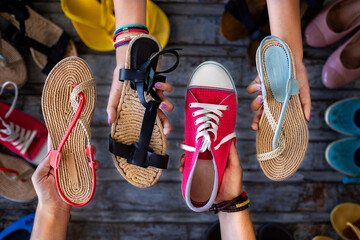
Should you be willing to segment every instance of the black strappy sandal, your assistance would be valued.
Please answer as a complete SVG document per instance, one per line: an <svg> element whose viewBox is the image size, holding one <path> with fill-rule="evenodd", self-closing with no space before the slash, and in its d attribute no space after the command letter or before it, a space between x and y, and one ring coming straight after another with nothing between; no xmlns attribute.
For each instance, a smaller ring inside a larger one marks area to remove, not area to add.
<svg viewBox="0 0 360 240"><path fill-rule="evenodd" d="M161 100L155 91L154 86L155 82L165 82L166 77L159 74L171 72L178 66L179 60L178 49L161 50L161 45L155 37L146 34L142 34L133 38L129 45L126 57L125 69L120 69L119 80L124 82L122 93L118 108L116 119L112 126L111 133L109 140L109 149L113 156L115 165L124 178L133 185L143 188L153 186L158 180L162 172L162 169L166 169L169 157L166 153L166 139L163 131L163 127L157 115L157 111ZM176 61L174 65L165 71L160 71L161 63L161 56L165 54L171 54L176 57Z"/></svg>
<svg viewBox="0 0 360 240"><path fill-rule="evenodd" d="M48 74L57 63L65 57L73 56L77 56L77 52L74 43L66 33L58 26L49 20L41 16L27 5L29 1L25 0L19 0L15 1L11 0L0 0L0 28L2 37L13 45L17 45L20 44L30 48L31 54L37 65L41 68L43 73Z"/></svg>

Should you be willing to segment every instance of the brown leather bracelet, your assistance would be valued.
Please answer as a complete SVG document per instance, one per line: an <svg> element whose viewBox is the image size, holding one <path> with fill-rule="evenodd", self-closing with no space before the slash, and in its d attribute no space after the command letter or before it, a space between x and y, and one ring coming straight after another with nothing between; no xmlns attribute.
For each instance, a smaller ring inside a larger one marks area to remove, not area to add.
<svg viewBox="0 0 360 240"><path fill-rule="evenodd" d="M213 204L209 211L213 211L215 214L219 212L219 211L226 212L235 212L242 211L250 207L250 201L246 194L246 192L243 192L242 194L232 200L228 201L224 201L217 204Z"/></svg>

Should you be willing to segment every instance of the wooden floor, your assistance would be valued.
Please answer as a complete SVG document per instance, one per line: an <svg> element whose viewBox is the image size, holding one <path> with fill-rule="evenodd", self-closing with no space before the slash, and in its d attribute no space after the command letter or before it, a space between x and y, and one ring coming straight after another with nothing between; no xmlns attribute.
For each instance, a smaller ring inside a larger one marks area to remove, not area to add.
<svg viewBox="0 0 360 240"><path fill-rule="evenodd" d="M330 223L329 214L336 205L343 202L358 202L360 198L359 185L341 183L342 175L331 169L324 159L324 151L329 142L344 137L328 129L324 121L324 113L327 106L338 100L359 95L360 80L338 90L329 90L324 88L321 82L321 71L324 63L336 46L322 49L315 49L305 46L304 53L311 90L312 106L311 121L309 125L309 135L310 141L305 160L296 174L284 182L273 182L267 179L260 169L256 157L255 140L256 132L250 131L250 124L253 114L249 107L252 97L246 93L245 88L256 75L256 68L250 65L246 59L247 38L236 42L229 42L221 36L219 26L225 0L166 0L156 1L169 17L171 28L171 34L168 47L181 47L181 61L178 69L168 75L168 80L174 87L174 91L169 95L175 106L174 112L168 115L173 125L173 131L168 137L169 168L154 187L147 189L138 189L127 183L115 169L111 156L108 152L108 143L107 139L110 129L107 125L106 106L115 63L114 52L101 53L89 49L80 40L70 20L65 17L58 1L33 0L34 9L59 25L74 38L80 56L88 62L97 81L97 103L92 125L93 133L93 142L97 149L97 157L101 162L101 168L98 172L97 190L91 203L84 207L73 209L68 231L68 239L80 240L85 239L201 239L206 228L216 219L216 215L209 213L194 213L188 209L181 195L181 176L178 171L179 161L182 151L176 146L184 137L184 100L186 84L192 71L197 65L206 60L218 61L229 70L236 84L239 97L239 104L236 129L237 137L237 146L244 170L244 179L245 189L252 200L251 215L256 231L261 224L272 222L283 223L294 233L295 239L311 239L314 235L323 234L338 239ZM46 77L35 64L26 49L19 48L28 66L29 80L21 90L17 108L42 120L40 100L43 86ZM37 200L25 204L15 203L0 197L0 231L18 218L35 211ZM10 91L6 96L1 100L10 103ZM170 65L170 59L164 58L164 65Z"/></svg>

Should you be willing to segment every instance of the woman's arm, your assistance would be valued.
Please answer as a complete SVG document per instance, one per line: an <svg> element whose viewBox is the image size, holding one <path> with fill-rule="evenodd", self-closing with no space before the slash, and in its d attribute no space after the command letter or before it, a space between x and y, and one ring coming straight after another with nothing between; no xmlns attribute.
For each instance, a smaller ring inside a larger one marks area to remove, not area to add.
<svg viewBox="0 0 360 240"><path fill-rule="evenodd" d="M222 240L255 240L255 236L253 227L250 215L249 209L241 211L228 213L224 212L219 212L218 215L220 224L221 236ZM225 170L219 191L215 202L218 203L219 202L232 200L238 196L243 192L242 175L242 169L236 148L234 144L232 144L230 150L228 164Z"/></svg>
<svg viewBox="0 0 360 240"><path fill-rule="evenodd" d="M116 23L115 24L117 28L127 25L134 24L141 24L146 25L146 0L114 0L115 19ZM107 108L108 118L108 122L110 126L115 120L117 109L118 104L121 96L121 92L123 83L118 80L119 70L125 66L125 61L126 53L128 46L127 44L121 46L116 48L116 67L114 70L112 84L109 96L108 104ZM118 39L128 36L132 36L139 35L139 32L129 32L127 33L123 33Z"/></svg>
<svg viewBox="0 0 360 240"><path fill-rule="evenodd" d="M146 25L146 0L114 0L114 4L116 24L116 28L132 24L141 24ZM128 48L128 44L125 44L116 48L116 66L113 73L113 77L111 89L110 91L107 109L108 117L108 124L110 125L115 122L117 109L121 95L123 83L118 80L119 76L119 72L121 68L124 68L125 64L126 52ZM167 83L156 83L155 87L162 101L160 104L162 111L171 112L174 107L170 100L162 92L172 92L172 86ZM160 110L158 110L158 115L164 128L163 130L165 135L169 134L172 129L171 125L166 115ZM128 36L135 36L142 33L137 32L128 32L121 35L118 39Z"/></svg>
<svg viewBox="0 0 360 240"><path fill-rule="evenodd" d="M66 239L67 227L70 215L71 206L64 202L59 195L56 186L54 173L54 169L51 169L49 157L46 157L37 168L32 177L33 184L38 197L38 204L35 217L34 224L31 236L31 240L45 240L49 239L54 240L62 240Z"/></svg>
<svg viewBox="0 0 360 240"><path fill-rule="evenodd" d="M220 224L221 234L221 239L226 240L255 240L255 235L250 216L249 209L245 209L247 210L236 212L231 213L219 212L218 215Z"/></svg>
<svg viewBox="0 0 360 240"><path fill-rule="evenodd" d="M249 210L247 209L242 211L229 213L221 212L218 213L219 221L220 222L221 238L223 240L255 240L255 236L250 216ZM230 149L228 164L225 169L224 173L218 194L215 200L215 203L232 200L237 197L243 192L242 175L242 169L236 148L234 143L232 143ZM183 155L180 160L179 172L183 173L184 169L185 155Z"/></svg>
<svg viewBox="0 0 360 240"><path fill-rule="evenodd" d="M296 77L299 83L299 94L306 120L310 123L311 102L309 85L305 66L303 63L303 53L300 14L300 5L299 0L267 0L267 4L270 23L271 35L278 37L286 42L289 46L293 54L296 73ZM247 91L250 94L257 92L259 92L251 104L251 109L254 111L258 111L253 120L251 126L252 130L258 130L258 124L263 110L259 108L262 106L262 100L260 84L261 84L259 77L257 76L253 82L248 86Z"/></svg>

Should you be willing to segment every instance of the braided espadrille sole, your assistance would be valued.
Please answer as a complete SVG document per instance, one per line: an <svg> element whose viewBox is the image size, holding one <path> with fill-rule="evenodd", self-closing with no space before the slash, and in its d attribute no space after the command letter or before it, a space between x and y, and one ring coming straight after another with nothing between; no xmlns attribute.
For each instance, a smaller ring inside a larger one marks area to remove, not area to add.
<svg viewBox="0 0 360 240"><path fill-rule="evenodd" d="M47 19L43 17L32 9L26 5L30 17L25 20L25 30L26 36L35 40L49 47L53 46L59 39L63 31L59 26ZM31 48L30 48L33 59L40 68L44 68L47 62L47 56ZM64 58L71 56L77 56L76 48L74 42L70 39L65 51ZM0 15L19 29L19 22L15 18L15 17L7 13L3 12Z"/></svg>
<svg viewBox="0 0 360 240"><path fill-rule="evenodd" d="M22 57L18 51L10 44L4 40L0 38L1 43L0 46L0 54L1 54L5 57L8 62L7 63L3 62L0 65L0 85L2 85L7 81L11 81L17 84L18 88L19 87L23 86L27 79L27 73L26 66ZM7 88L9 88L13 89L15 87L12 85L8 85Z"/></svg>
<svg viewBox="0 0 360 240"><path fill-rule="evenodd" d="M266 176L273 180L283 180L289 177L296 172L303 160L307 149L308 141L308 130L302 107L299 96L299 94L290 97L283 123L281 130L281 135L284 135L279 140L284 142L284 147L283 152L279 155L267 160L263 160L259 161L262 169ZM276 46L282 48L284 47L276 40L272 39L266 41L263 45L262 49L259 50L258 54L261 54L264 72L264 76L263 76L266 93L266 97L264 100L264 104L266 100L270 112L276 121L278 120L280 115L283 104L277 101L272 94L269 81L267 77L264 58L266 50L270 47ZM261 154L270 152L274 150L272 143L274 135L274 132L264 111L260 120L256 140L257 154ZM296 79L294 64L292 67L293 78ZM258 58L257 56L257 65L259 65ZM289 57L292 59L291 51Z"/></svg>
<svg viewBox="0 0 360 240"><path fill-rule="evenodd" d="M74 88L72 84L78 84L94 78L89 67L85 61L77 57L69 57L59 62L52 70L49 74L44 86L42 98L42 110L53 148L58 147L74 116L74 114L70 99L70 94ZM86 151L87 142L85 132L83 126L77 121L62 149L58 170L59 186L64 195L72 202L77 204L85 202L91 196L93 181L93 177ZM85 104L80 117L89 124L94 113L96 97L96 89L94 85L83 91L85 98Z"/></svg>
<svg viewBox="0 0 360 240"><path fill-rule="evenodd" d="M12 201L21 202L27 202L32 200L36 198L36 193L31 180L31 176L34 171L33 167L32 167L22 159L1 153L0 154L0 166L17 171L20 175L26 172L30 173L30 176L26 177L25 181L17 180L13 180L14 175L9 173L0 172L0 195Z"/></svg>
<svg viewBox="0 0 360 240"><path fill-rule="evenodd" d="M130 88L130 81L124 81L121 97L118 107L115 123L112 124L111 133L111 138L118 142L129 145L138 142L143 119L145 110L138 97L137 91ZM145 188L153 186L161 176L162 170L150 166L146 168L140 167L130 164L128 164L126 159L113 155L113 158L115 165L123 177L130 183L140 188ZM164 155L167 148L165 136L163 132L163 127L158 116L157 116L149 146L154 150L154 153ZM125 68L129 69L130 67L132 45L138 38L150 38L158 44L159 50L161 50L161 46L155 37L146 34L142 34L132 39L129 45L126 56ZM160 59L156 70L160 71L161 61ZM146 99L148 102L151 98L147 94Z"/></svg>

